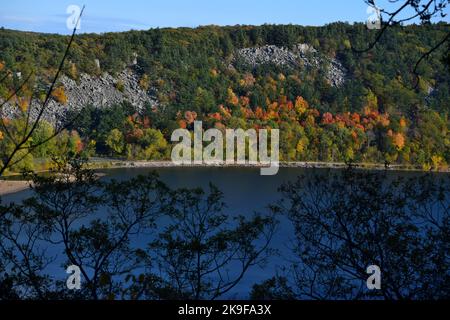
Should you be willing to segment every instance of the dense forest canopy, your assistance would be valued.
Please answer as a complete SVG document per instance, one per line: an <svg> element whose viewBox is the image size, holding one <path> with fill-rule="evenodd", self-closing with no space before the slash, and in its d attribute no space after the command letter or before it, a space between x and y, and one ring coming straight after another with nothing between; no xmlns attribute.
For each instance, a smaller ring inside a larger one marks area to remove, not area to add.
<svg viewBox="0 0 450 320"><path fill-rule="evenodd" d="M157 96L159 102L157 110L150 106L138 115L128 106L114 107L116 115L93 106L84 113L81 122L71 128L79 133L85 147L95 141L95 152L99 154L125 155L131 158L158 159L167 157L168 140L173 129L180 127L190 127L195 119L202 120L210 126L223 127L259 128L268 127L282 129L281 136L282 160L356 161L395 162L419 165L425 168L440 167L449 162L448 115L450 108L450 80L448 46L444 45L422 62L417 70L420 77L419 85L414 88L415 77L411 71L418 59L449 32L449 25L444 23L390 27L372 50L362 53L355 52L354 48L364 48L375 39L376 33L362 24L333 23L322 27L308 27L292 25L234 26L227 27L207 26L196 28L173 28L115 33L77 35L63 73L77 81L81 73L100 75L104 72L116 74L137 60L141 87ZM13 31L0 29L0 66L13 72L9 80L0 85L0 96L6 96L19 81L18 71L23 77L33 71L35 85L44 88L58 66L58 60L67 45L68 38L64 36ZM237 53L240 49L271 45L292 50L297 44L307 44L321 55L318 68L296 67L273 64L250 66L240 59ZM343 83L338 86L331 84L328 75L329 61L337 61L345 72ZM64 100L64 92L58 92L54 97ZM22 94L30 93L32 88L24 88Z"/></svg>

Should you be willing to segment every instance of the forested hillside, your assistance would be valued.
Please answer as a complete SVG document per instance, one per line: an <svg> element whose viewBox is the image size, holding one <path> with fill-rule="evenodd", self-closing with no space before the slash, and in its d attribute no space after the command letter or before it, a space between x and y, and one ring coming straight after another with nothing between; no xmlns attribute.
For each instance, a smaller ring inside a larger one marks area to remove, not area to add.
<svg viewBox="0 0 450 320"><path fill-rule="evenodd" d="M166 159L169 155L171 131L180 127L191 128L195 119L205 121L204 127L231 128L280 128L280 143L283 161L329 161L384 162L417 165L425 169L445 167L450 161L450 141L448 136L450 101L450 78L448 46L443 46L418 66L419 82L412 71L420 56L445 36L450 27L444 23L438 24L389 28L374 48L362 54L353 49L365 49L376 35L362 24L335 23L323 27L281 26L266 25L258 27L250 26L156 29L99 35L93 34L77 35L63 73L78 82L83 74L99 76L106 72L114 76L130 67L138 74L140 87L156 98L157 103L138 110L128 104L109 106L114 110L89 106L71 127L66 138L76 139L72 144L77 152L88 151L92 154L125 157L136 159ZM24 76L32 72L35 87L43 91L57 67L69 38L65 36L19 32L1 29L0 34L0 72L12 71L12 76L0 86L0 96L6 97ZM65 103L64 85L53 95L61 104ZM23 89L18 100L34 91L31 85ZM20 120L8 121L8 126L20 126ZM49 154L51 150L41 150L39 157ZM117 90L123 90L123 83L116 81ZM7 148L7 141L0 142L0 148Z"/></svg>

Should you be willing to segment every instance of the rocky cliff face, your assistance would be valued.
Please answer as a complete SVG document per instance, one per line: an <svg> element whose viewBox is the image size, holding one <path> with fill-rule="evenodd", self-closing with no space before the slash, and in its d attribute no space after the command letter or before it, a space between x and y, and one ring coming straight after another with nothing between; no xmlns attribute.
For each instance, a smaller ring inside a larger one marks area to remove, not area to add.
<svg viewBox="0 0 450 320"><path fill-rule="evenodd" d="M81 74L78 81L71 79L64 75L60 77L58 83L63 86L67 98L67 103L63 105L52 99L48 104L43 118L53 123L58 122L63 120L67 110L79 110L85 106L90 105L101 107L105 107L121 103L125 101L130 103L135 106L138 110L148 104L155 107L159 104L156 97L148 91L144 90L139 84L139 76L133 68L127 68L115 77L106 73L99 77ZM15 108L10 105L4 106L3 116L10 118L17 112ZM32 116L36 116L41 104L35 99L32 104Z"/></svg>
<svg viewBox="0 0 450 320"><path fill-rule="evenodd" d="M142 109L146 104L157 105L157 101L155 97L145 90L139 85L139 77L132 69L128 68L120 73L115 77L105 72L101 77L90 76L86 74L82 74L78 82L64 76L59 81L64 87L68 97L68 103L66 107L72 109L77 109L89 104L100 107L108 106L120 103L126 101L132 104L138 109Z"/></svg>
<svg viewBox="0 0 450 320"><path fill-rule="evenodd" d="M77 82L64 75L60 77L59 82L64 88L67 98L67 102L64 106L54 100L50 100L43 118L53 123L62 121L68 110L79 110L88 104L98 107L106 107L126 101L133 105L139 110L148 104L154 107L158 107L158 101L152 90L147 91L139 85L139 66L131 65L115 76L105 73L99 77L86 74L81 74ZM326 68L327 79L332 86L339 87L344 83L346 75L345 69L338 60L326 57L307 44L299 44L290 49L270 45L259 47L242 49L237 51L233 59L234 63L239 59L253 68L259 65L270 64L292 68L300 68L306 71L311 68L321 69ZM16 108L6 105L2 111L2 116L10 118L17 112ZM36 116L40 104L35 100L32 104L32 116Z"/></svg>
<svg viewBox="0 0 450 320"><path fill-rule="evenodd" d="M345 82L345 69L337 59L331 59L322 55L312 47L307 44L299 44L290 49L279 47L272 45L268 45L260 47L246 48L237 51L234 61L241 60L246 64L253 68L260 65L268 64L272 64L289 68L315 68L317 69L326 67L327 79L332 86L339 87Z"/></svg>

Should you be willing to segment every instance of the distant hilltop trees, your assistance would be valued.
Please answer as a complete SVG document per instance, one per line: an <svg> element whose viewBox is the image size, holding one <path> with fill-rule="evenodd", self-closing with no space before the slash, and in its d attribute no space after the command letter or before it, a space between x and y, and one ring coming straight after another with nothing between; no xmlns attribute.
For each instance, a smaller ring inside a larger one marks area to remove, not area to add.
<svg viewBox="0 0 450 320"><path fill-rule="evenodd" d="M87 106L77 102L77 110L73 109L72 89L59 83L51 96L70 114L83 110L77 117L78 122L68 127L71 137L77 132L78 149L89 148L91 154L114 156L136 159L166 159L170 151L170 134L177 128L191 128L194 120L203 121L209 128L280 129L280 156L282 161L372 162L418 166L426 170L444 168L449 161L448 112L450 108L450 77L446 45L437 48L413 70L421 56L449 33L449 26L445 23L403 26L393 25L386 29L380 39L363 24L334 23L321 27L307 27L292 25L282 25L182 28L155 29L117 33L77 35L73 43L61 74L74 83L83 84L92 78L91 89L94 84L99 103ZM35 75L17 98L30 96L32 86L45 89L68 42L67 36L0 30L0 76L7 77L0 85L0 97L6 97L19 82L17 73ZM79 88L79 102L95 95ZM358 52L353 48L364 48L376 40L376 44L370 50ZM280 52L290 63L277 63L279 56ZM339 86L332 80L340 74ZM103 80L109 79L107 91ZM6 143L4 131L1 143ZM21 123L7 122L18 127ZM129 103L121 104L122 98Z"/></svg>

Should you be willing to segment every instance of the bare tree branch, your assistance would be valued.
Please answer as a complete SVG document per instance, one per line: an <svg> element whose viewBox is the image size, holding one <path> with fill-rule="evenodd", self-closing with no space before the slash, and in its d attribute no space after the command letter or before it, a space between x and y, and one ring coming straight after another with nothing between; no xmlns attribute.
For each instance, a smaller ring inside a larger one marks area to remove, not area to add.
<svg viewBox="0 0 450 320"><path fill-rule="evenodd" d="M5 161L0 168L0 176L2 176L8 168L22 160L34 149L57 136L63 129L54 131L56 132L48 139L46 139L42 142L31 147L26 145L29 141L33 133L37 128L51 98L53 91L68 55L76 33L78 25L86 6L83 6L74 28L68 44L65 51L56 73L47 92L44 100L36 118L34 119L30 129L28 131L29 125L29 119L32 107L31 103L28 111L26 128L23 133L23 137L17 142L12 140L15 146L12 152L7 156ZM25 80L5 101L0 104L0 109L18 93L27 84L33 74L31 72ZM26 154L21 156L18 160L13 160L17 153L22 150L27 150ZM2 122L3 127L7 127L3 124ZM11 135L7 132L8 136ZM30 102L32 97L31 95Z"/></svg>
<svg viewBox="0 0 450 320"><path fill-rule="evenodd" d="M374 40L369 44L367 48L361 49L357 49L352 46L353 51L360 54L372 50L381 38L390 27L401 24L408 21L419 18L422 23L426 24L430 23L431 19L438 16L443 17L447 15L444 11L450 2L450 0L426 0L423 5L421 0L407 0L403 2L403 4L394 11L390 12L378 7L375 0L363 0L366 4L378 10L380 12L381 23L383 20L387 21L378 32ZM434 52L447 42L450 38L450 32L448 32L446 36L420 57L413 68L412 73L415 78L414 86L410 89L416 90L420 82L420 77L417 71L418 68L421 63ZM396 19L396 17L409 8L413 9L415 13L404 18ZM390 3L398 3L400 0L389 0ZM387 19L383 19L383 13Z"/></svg>

